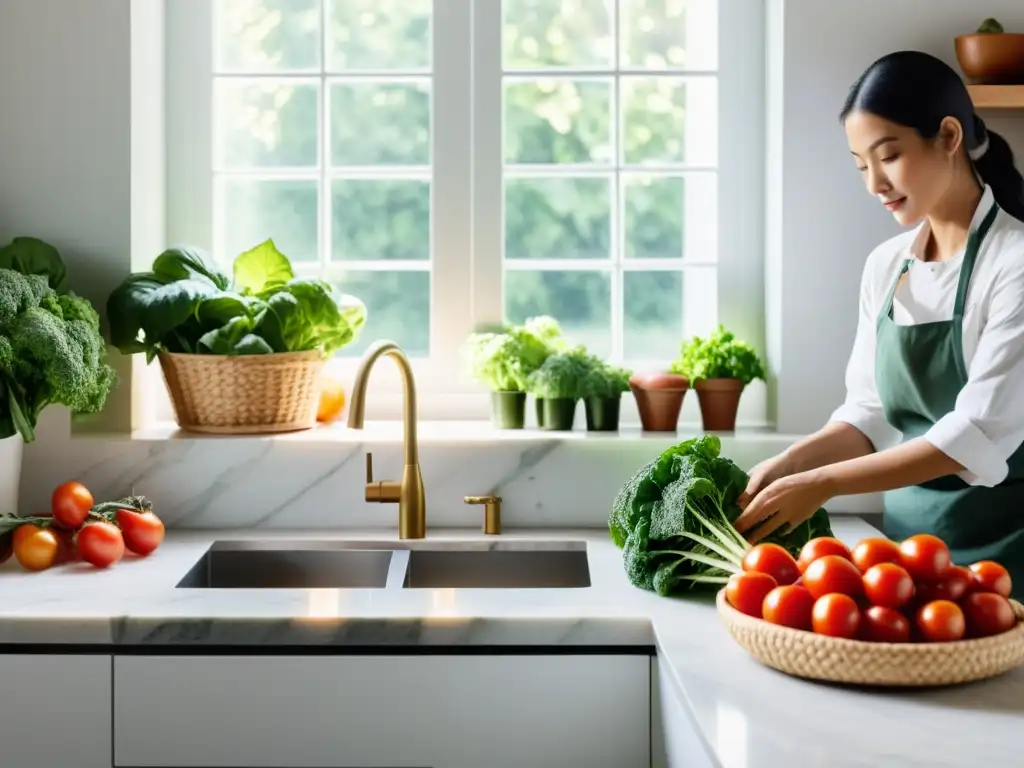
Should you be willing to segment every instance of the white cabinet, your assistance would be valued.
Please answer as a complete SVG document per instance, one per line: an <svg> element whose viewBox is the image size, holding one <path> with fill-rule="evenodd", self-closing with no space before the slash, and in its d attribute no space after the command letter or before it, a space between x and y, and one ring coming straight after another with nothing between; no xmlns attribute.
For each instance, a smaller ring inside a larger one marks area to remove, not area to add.
<svg viewBox="0 0 1024 768"><path fill-rule="evenodd" d="M0 700L0 764L5 768L52 768L73 766L77 768L110 768L112 761L111 736L112 709L111 694L111 656L26 655L0 655L0 678L4 693Z"/></svg>
<svg viewBox="0 0 1024 768"><path fill-rule="evenodd" d="M647 768L650 758L650 658L645 656L605 655L414 655L406 656L225 656L221 657L125 656L114 659L115 718L114 723L115 765L136 768L222 768L238 766L257 768L533 768L544 765L565 768Z"/></svg>
<svg viewBox="0 0 1024 768"><path fill-rule="evenodd" d="M710 758L704 741L699 735L694 725L690 714L679 697L675 683L670 679L668 670L655 659L652 663L651 718L651 768L713 768L717 763Z"/></svg>

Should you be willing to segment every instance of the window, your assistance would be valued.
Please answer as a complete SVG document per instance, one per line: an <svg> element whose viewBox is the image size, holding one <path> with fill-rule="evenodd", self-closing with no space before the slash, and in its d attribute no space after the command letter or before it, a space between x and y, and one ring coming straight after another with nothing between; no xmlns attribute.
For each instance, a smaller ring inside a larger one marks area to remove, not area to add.
<svg viewBox="0 0 1024 768"><path fill-rule="evenodd" d="M729 309L719 298L722 270L720 226L720 169L732 149L723 142L721 94L729 84L720 28L739 13L740 0L176 0L168 4L168 240L204 245L223 262L270 236L304 274L322 276L366 302L369 320L360 340L341 352L336 366L350 367L372 339L393 338L415 359L423 414L483 418L483 398L459 374L459 345L478 326L548 314L558 317L567 333L598 353L633 366L664 365L687 334L709 332ZM382 366L370 390L398 387L398 378Z"/></svg>

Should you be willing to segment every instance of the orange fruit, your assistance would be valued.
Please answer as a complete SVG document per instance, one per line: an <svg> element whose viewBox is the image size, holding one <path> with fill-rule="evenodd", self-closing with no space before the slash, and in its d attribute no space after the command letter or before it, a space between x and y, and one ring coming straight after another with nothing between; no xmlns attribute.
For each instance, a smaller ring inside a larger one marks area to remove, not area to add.
<svg viewBox="0 0 1024 768"><path fill-rule="evenodd" d="M344 389L339 381L330 377L325 377L321 391L317 413L317 420L324 423L328 423L338 418L344 409L346 401Z"/></svg>

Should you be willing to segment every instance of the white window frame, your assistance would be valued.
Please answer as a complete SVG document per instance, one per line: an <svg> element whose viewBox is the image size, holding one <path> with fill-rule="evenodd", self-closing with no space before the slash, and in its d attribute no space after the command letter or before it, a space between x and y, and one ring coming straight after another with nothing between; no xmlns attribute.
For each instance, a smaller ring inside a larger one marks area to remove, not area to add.
<svg viewBox="0 0 1024 768"><path fill-rule="evenodd" d="M430 359L414 359L421 419L480 420L487 418L488 393L465 377L458 352L467 335L479 326L502 321L504 257L502 109L502 14L499 0L434 0L432 85L431 296ZM670 75L718 78L717 245L717 318L760 346L763 339L764 9L751 0L719 0L718 69L714 72L673 71ZM167 244L189 243L214 251L213 116L213 14L210 0L172 0L166 4L167 224ZM368 396L368 419L392 419L401 417L401 381L392 362L384 361L374 369ZM173 419L156 364L148 367L146 421ZM754 387L741 402L740 423L763 425L767 410L763 390ZM621 327L621 277L612 277L613 334ZM329 363L331 371L350 382L358 360L338 358ZM321 249L327 244L330 200L321 200ZM147 269L155 254L133 254L133 270ZM669 360L628 362L635 369L664 368ZM638 421L631 398L624 398L623 421ZM352 265L357 269L396 268L396 264ZM650 265L654 269L676 270L679 263ZM679 166L672 171L701 170Z"/></svg>

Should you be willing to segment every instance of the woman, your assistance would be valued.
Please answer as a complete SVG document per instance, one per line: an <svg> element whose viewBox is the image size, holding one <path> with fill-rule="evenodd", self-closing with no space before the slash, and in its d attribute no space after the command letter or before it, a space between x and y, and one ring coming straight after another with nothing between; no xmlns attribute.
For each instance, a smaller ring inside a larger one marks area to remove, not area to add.
<svg viewBox="0 0 1024 768"><path fill-rule="evenodd" d="M800 523L834 496L884 492L885 534L898 540L915 533L934 533L949 544L956 564L994 558L1009 569L1017 587L1024 588L1024 225L1024 183L1007 142L984 127L957 72L936 58L920 52L898 52L874 62L853 86L841 114L852 155L869 191L904 226L915 228L880 245L868 257L861 284L859 322L846 376L847 398L822 429L753 469L736 526L754 542L782 525Z"/></svg>

